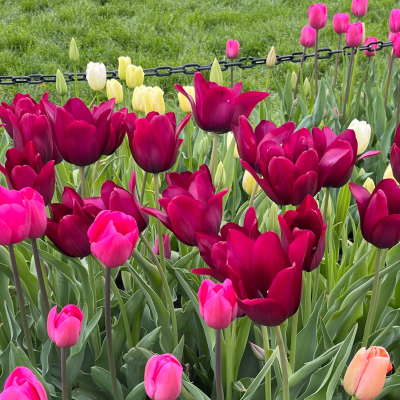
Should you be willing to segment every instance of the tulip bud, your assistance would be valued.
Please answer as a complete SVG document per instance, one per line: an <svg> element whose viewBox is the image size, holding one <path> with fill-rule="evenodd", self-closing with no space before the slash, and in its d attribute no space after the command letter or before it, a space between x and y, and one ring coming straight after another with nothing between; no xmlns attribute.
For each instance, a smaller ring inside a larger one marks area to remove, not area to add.
<svg viewBox="0 0 400 400"><path fill-rule="evenodd" d="M296 98L293 102L292 106L295 107L298 105L298 99L296 96Z"/></svg>
<svg viewBox="0 0 400 400"><path fill-rule="evenodd" d="M352 3L351 10L354 16L358 17L359 18L365 16L367 12L368 2L368 0L353 0Z"/></svg>
<svg viewBox="0 0 400 400"><path fill-rule="evenodd" d="M276 54L274 46L272 46L268 55L266 63L267 67L270 68L274 67L277 61Z"/></svg>
<svg viewBox="0 0 400 400"><path fill-rule="evenodd" d="M272 231L278 233L276 234L280 234L280 228L278 220L278 210L279 212L277 205L273 202L270 207L268 212L267 231Z"/></svg>
<svg viewBox="0 0 400 400"><path fill-rule="evenodd" d="M309 14L309 25L313 28L317 30L319 30L325 27L327 22L327 8L325 4L317 3L319 4L314 4L310 7L308 12Z"/></svg>
<svg viewBox="0 0 400 400"><path fill-rule="evenodd" d="M252 351L256 358L260 361L264 361L265 359L265 352L262 348L251 342L249 342L250 347Z"/></svg>
<svg viewBox="0 0 400 400"><path fill-rule="evenodd" d="M207 136L204 136L204 138L202 140L200 151L202 156L203 156L208 152L209 146L209 140Z"/></svg>
<svg viewBox="0 0 400 400"><path fill-rule="evenodd" d="M346 31L346 35L345 37L347 46L352 47L357 47L361 45L363 38L363 33L364 29L361 23L362 22L356 22L358 23L348 25Z"/></svg>
<svg viewBox="0 0 400 400"><path fill-rule="evenodd" d="M336 14L333 19L333 26L335 33L340 34L344 34L348 25L350 21L350 17L349 14L345 13L343 14Z"/></svg>
<svg viewBox="0 0 400 400"><path fill-rule="evenodd" d="M215 57L213 64L212 65L210 76L210 82L214 82L222 86L223 84L223 79L222 72L218 61Z"/></svg>
<svg viewBox="0 0 400 400"><path fill-rule="evenodd" d="M370 43L377 42L378 40L377 38L373 37L369 37L365 40L364 45L366 46L370 44ZM376 52L374 51L364 50L365 55L368 57L370 57L375 56ZM370 45L371 49L375 49L378 48L378 44L372 44L374 45ZM364 94L364 92L361 93Z"/></svg>
<svg viewBox="0 0 400 400"><path fill-rule="evenodd" d="M130 57L128 57L120 56L118 59L119 63L118 72L119 78L124 81L125 79L126 81L126 72L128 65L132 64L131 63L131 61Z"/></svg>
<svg viewBox="0 0 400 400"><path fill-rule="evenodd" d="M332 199L330 196L328 199L328 205L327 215L326 217L328 221L331 217L333 212ZM323 199L322 204L325 205L326 198L326 194L325 192Z"/></svg>
<svg viewBox="0 0 400 400"><path fill-rule="evenodd" d="M232 59L233 59L237 58L239 54L239 50L240 46L238 41L236 40L228 40L226 46L226 54L227 58Z"/></svg>
<svg viewBox="0 0 400 400"><path fill-rule="evenodd" d="M113 98L115 98L115 104L121 104L123 100L123 89L121 84L115 79L112 79L107 81L106 89L107 93L107 97L109 100Z"/></svg>
<svg viewBox="0 0 400 400"><path fill-rule="evenodd" d="M354 130L356 137L358 145L357 155L359 155L363 153L367 148L368 147L371 136L371 126L364 121L359 121L355 118L351 123L348 128Z"/></svg>
<svg viewBox="0 0 400 400"><path fill-rule="evenodd" d="M394 55L398 58L400 58L400 33L397 33L393 38L393 51Z"/></svg>
<svg viewBox="0 0 400 400"><path fill-rule="evenodd" d="M393 9L391 12L389 20L389 25L391 33L395 34L396 33L400 32L400 9ZM390 38L389 41L391 41Z"/></svg>
<svg viewBox="0 0 400 400"><path fill-rule="evenodd" d="M395 180L396 183L399 184L394 177L391 165L389 164L383 176L383 179L391 179Z"/></svg>
<svg viewBox="0 0 400 400"><path fill-rule="evenodd" d="M191 113L192 111L191 105L189 101L183 94L179 92L178 95L179 104L181 109L184 113ZM193 86L186 86L182 88L195 100L195 91Z"/></svg>
<svg viewBox="0 0 400 400"><path fill-rule="evenodd" d="M340 113L339 115L339 111L336 106L335 108L334 106L333 110L332 115L333 113L333 119L335 120L339 119Z"/></svg>
<svg viewBox="0 0 400 400"><path fill-rule="evenodd" d="M79 53L76 42L74 38L72 38L71 41L70 45L69 56L70 60L74 63L77 63L79 60Z"/></svg>
<svg viewBox="0 0 400 400"><path fill-rule="evenodd" d="M296 86L297 80L297 76L296 72L293 71L292 73L291 82L291 86L293 91L294 91Z"/></svg>
<svg viewBox="0 0 400 400"><path fill-rule="evenodd" d="M374 181L370 178L368 177L365 181L363 185L364 189L365 187L372 195L373 190L375 189L375 185Z"/></svg>
<svg viewBox="0 0 400 400"><path fill-rule="evenodd" d="M64 76L60 70L58 68L56 76L56 90L59 95L62 96L66 95L68 91L67 89L67 85Z"/></svg>
<svg viewBox="0 0 400 400"><path fill-rule="evenodd" d="M131 89L133 89L143 84L144 78L144 72L141 66L137 67L134 65L128 65L126 71L126 80L127 86Z"/></svg>
<svg viewBox="0 0 400 400"><path fill-rule="evenodd" d="M311 91L311 88L310 83L308 79L309 78L305 78L303 86L304 91L304 95L307 97L308 97Z"/></svg>
<svg viewBox="0 0 400 400"><path fill-rule="evenodd" d="M224 186L226 179L226 175L223 163L220 161L217 168L214 179L215 186L218 188L220 188Z"/></svg>
<svg viewBox="0 0 400 400"><path fill-rule="evenodd" d="M329 98L330 96L330 92L328 88L326 91L326 98Z"/></svg>
<svg viewBox="0 0 400 400"><path fill-rule="evenodd" d="M106 69L104 63L96 63L90 62L87 66L86 74L86 78L91 89L95 91L99 91L103 89L106 85L107 76L106 75Z"/></svg>
<svg viewBox="0 0 400 400"><path fill-rule="evenodd" d="M235 140L232 132L229 132L227 138L227 148L229 148L232 141L233 140ZM238 152L238 148L236 143L235 142L234 157L238 159L240 158L240 156Z"/></svg>
<svg viewBox="0 0 400 400"><path fill-rule="evenodd" d="M246 170L244 173L242 182L242 186L245 192L246 192L250 197L252 193L256 182L252 175ZM258 187L257 192L257 194L260 190L260 187Z"/></svg>
<svg viewBox="0 0 400 400"><path fill-rule="evenodd" d="M156 87L152 88L148 88L151 90L147 90L144 95L144 111L146 115L151 111L155 111L159 113L160 114L165 114L165 106L163 96L163 92L159 87Z"/></svg>
<svg viewBox="0 0 400 400"><path fill-rule="evenodd" d="M309 26L307 25L302 29L300 39L300 43L303 47L310 48L314 47L316 40L316 30Z"/></svg>

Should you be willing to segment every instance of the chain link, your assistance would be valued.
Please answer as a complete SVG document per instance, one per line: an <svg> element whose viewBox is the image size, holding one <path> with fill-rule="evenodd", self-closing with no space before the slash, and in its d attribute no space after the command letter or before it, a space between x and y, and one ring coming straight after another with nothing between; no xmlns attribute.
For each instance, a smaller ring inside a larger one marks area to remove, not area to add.
<svg viewBox="0 0 400 400"><path fill-rule="evenodd" d="M196 63L187 63L180 67L162 66L152 68L144 69L145 76L154 76L161 77L170 76L174 74L180 74L193 75L194 73L211 69L212 64L203 65ZM56 82L56 75L33 74L25 76L0 76L0 85L7 85L28 83L29 84L37 84L52 83ZM226 71L231 67L237 67L241 69L248 69L260 65L265 65L268 57L258 58L249 56L240 58L236 61L231 62L224 60L218 61L222 71ZM329 48L324 48L318 49L318 59L330 59L333 55L340 54L351 55L350 47L346 46L339 50L332 50ZM361 51L365 50L378 52L387 47L392 47L394 43L390 42L377 41L370 43L366 46L359 47L356 51ZM281 56L277 55L276 66L285 62L297 63L301 62L303 51L298 51L287 55ZM107 71L107 79L119 79L118 75L118 71ZM70 82L74 81L74 73L64 73L66 82ZM77 73L77 81L86 81L86 73ZM315 53L310 53L305 55L305 59L311 58L315 57ZM374 45L378 45L376 49L371 48Z"/></svg>

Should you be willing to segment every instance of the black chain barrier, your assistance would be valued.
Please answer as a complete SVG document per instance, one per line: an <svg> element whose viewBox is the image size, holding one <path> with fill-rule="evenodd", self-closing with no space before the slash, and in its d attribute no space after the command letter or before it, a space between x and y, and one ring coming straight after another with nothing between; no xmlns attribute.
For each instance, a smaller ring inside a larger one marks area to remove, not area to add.
<svg viewBox="0 0 400 400"><path fill-rule="evenodd" d="M197 72L211 69L213 63L204 65L196 63L189 63L179 67L161 66L144 70L144 75L162 77L169 76L182 73L187 75L191 75ZM33 74L25 76L0 76L0 85L9 85L26 83L29 84L35 84L52 83L56 82L56 75ZM241 69L247 69L266 64L267 57L259 58L249 56L240 58L237 61L231 62L224 60L218 61L222 71L226 71L230 67L237 67ZM318 49L318 59L328 59L337 54L351 55L349 51L350 47L346 46L341 49L335 50L328 48L324 48ZM366 46L362 46L355 51L361 51L365 50L378 52L387 47L393 47L393 42L376 41L370 43ZM299 51L283 56L277 55L276 65L289 61L293 63L297 63L301 62L303 52ZM118 75L118 71L107 71L107 79L119 79ZM74 81L74 73L64 73L66 83ZM77 81L86 81L86 73L77 73ZM305 54L305 59L315 57L315 53ZM373 45L377 45L376 49L372 48Z"/></svg>

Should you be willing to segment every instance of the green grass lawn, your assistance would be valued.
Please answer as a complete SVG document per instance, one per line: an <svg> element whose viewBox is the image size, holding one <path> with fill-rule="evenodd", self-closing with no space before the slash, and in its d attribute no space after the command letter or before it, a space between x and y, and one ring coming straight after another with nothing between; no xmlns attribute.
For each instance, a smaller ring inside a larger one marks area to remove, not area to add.
<svg viewBox="0 0 400 400"><path fill-rule="evenodd" d="M163 65L177 66L187 62L210 63L214 57L221 59L225 56L225 46L227 39L238 39L241 46L240 56L262 57L267 55L272 45L280 55L300 50L299 39L301 28L308 23L308 8L313 0L138 0L132 1L116 0L1 0L0 5L0 31L0 75L21 75L35 73L54 74L58 68L63 72L73 70L67 54L71 37L75 37L80 51L79 71L84 72L89 61L99 61L104 63L108 70L117 69L119 55L129 55L133 63L147 68ZM393 0L370 0L368 14L363 20L366 24L367 36L374 36L387 41L389 14L393 5ZM320 35L320 47L329 46L333 48L337 46L337 38L332 28L332 17L337 12L350 12L351 0L327 0L329 23ZM158 85L162 88L169 103L177 101L173 83L191 84L193 77L182 75L161 78L153 77L145 79L145 85ZM235 71L235 78L243 80L245 90L256 89L265 91L266 69L259 66L253 69ZM55 86L49 83L45 87L24 84L9 86L0 86L0 100L9 101L16 92L29 92L39 98L43 92L50 90L56 100ZM297 70L298 64L286 63L273 70L280 80L288 71ZM80 84L81 94L89 103L93 96L85 82ZM333 59L321 62L321 72L335 64ZM309 59L304 73L311 78L313 64ZM70 84L69 94L74 95L73 85ZM365 60L362 56L360 71ZM387 62L380 55L381 63ZM228 72L225 76L228 82Z"/></svg>

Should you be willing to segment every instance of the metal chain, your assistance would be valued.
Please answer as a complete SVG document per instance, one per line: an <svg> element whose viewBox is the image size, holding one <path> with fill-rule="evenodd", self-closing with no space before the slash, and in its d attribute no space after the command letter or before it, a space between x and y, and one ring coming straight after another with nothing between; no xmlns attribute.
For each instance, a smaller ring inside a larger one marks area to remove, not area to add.
<svg viewBox="0 0 400 400"><path fill-rule="evenodd" d="M189 63L179 67L163 66L152 68L144 69L145 76L151 76L164 77L182 73L187 75L191 75L197 72L211 69L213 63L204 65L196 63ZM0 85L8 85L26 83L31 84L56 83L56 75L31 74L26 76L0 76ZM247 69L266 64L267 57L259 58L249 56L240 58L237 61L231 62L224 60L218 61L222 71L226 71L230 67L237 67L241 69ZM318 49L318 59L328 59L337 54L342 53L346 55L351 55L349 51L350 47L346 46L339 50L332 50L329 48L324 48ZM390 42L377 41L369 43L367 46L362 46L355 51L363 51L365 50L378 52L387 47L392 47L394 43ZM300 63L303 51L299 51L283 56L277 55L276 65L289 61L293 63ZM107 79L119 79L118 75L118 71L107 71ZM70 82L74 81L74 73L64 73L66 82ZM86 81L86 73L77 73L77 81ZM315 57L315 53L310 53L305 56L306 59ZM376 49L371 48L374 45L378 45Z"/></svg>

